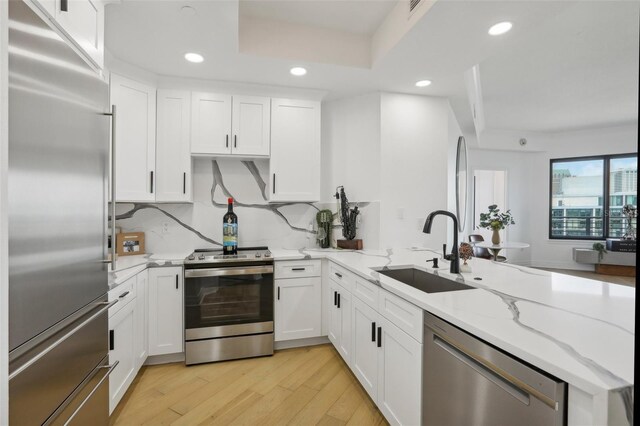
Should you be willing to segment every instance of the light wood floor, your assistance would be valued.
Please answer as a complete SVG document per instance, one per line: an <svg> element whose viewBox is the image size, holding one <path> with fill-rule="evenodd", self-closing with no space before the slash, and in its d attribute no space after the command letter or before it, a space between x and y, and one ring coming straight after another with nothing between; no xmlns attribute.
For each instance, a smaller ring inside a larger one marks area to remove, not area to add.
<svg viewBox="0 0 640 426"><path fill-rule="evenodd" d="M333 347L328 344L316 346L277 351L273 356L199 365L187 367L180 363L143 367L111 417L111 425L160 425L164 424L187 425L208 424L231 425L257 425L261 426L293 424L298 425L387 425L386 421Z"/></svg>
<svg viewBox="0 0 640 426"><path fill-rule="evenodd" d="M634 287L636 286L636 277L614 276L612 275L598 274L594 272L587 271L573 270L560 269L542 268L536 268L551 272L555 272L590 279Z"/></svg>

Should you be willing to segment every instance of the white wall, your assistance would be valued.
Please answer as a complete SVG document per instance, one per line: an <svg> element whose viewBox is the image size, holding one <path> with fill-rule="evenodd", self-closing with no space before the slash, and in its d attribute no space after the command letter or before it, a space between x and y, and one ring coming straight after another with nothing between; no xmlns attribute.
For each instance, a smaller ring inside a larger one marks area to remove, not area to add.
<svg viewBox="0 0 640 426"><path fill-rule="evenodd" d="M572 255L572 247L590 248L594 241L571 241L549 240L548 235L549 181L549 165L550 159L595 155L630 153L637 152L637 125L633 125L549 134L539 137L535 142L535 152L529 149L499 150L474 149L470 151L470 165L472 169L503 170L507 171L507 208L511 209L517 225L509 227L506 235L509 240L527 242L531 244L530 249L521 250L512 250L506 253L509 260L515 263L540 267L591 270L592 266L573 262Z"/></svg>
<svg viewBox="0 0 640 426"><path fill-rule="evenodd" d="M530 223L532 250L532 265L537 266L555 268L586 269L593 269L588 265L578 264L572 260L572 247L590 248L594 241L570 241L548 240L549 176L550 159L582 156L625 153L637 153L637 125L635 125L560 133L551 135L545 147L547 151L531 154L531 162L529 166L532 172L529 189L528 202L531 212Z"/></svg>
<svg viewBox="0 0 640 426"><path fill-rule="evenodd" d="M7 208L8 134L8 49L8 2L2 1L0 5L0 425L8 425L8 310L8 233Z"/></svg>
<svg viewBox="0 0 640 426"><path fill-rule="evenodd" d="M449 104L445 98L383 93L381 97L381 118L380 217L380 238L382 247L406 247L417 245L440 249L447 238L447 222L451 220L442 216L437 218L431 234L423 234L422 230L426 217L431 211L448 208L447 196L448 186L448 134Z"/></svg>

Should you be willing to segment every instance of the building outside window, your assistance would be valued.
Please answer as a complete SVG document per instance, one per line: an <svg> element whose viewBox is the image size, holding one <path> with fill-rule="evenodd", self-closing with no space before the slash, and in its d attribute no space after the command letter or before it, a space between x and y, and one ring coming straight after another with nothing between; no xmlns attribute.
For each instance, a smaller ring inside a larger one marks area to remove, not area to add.
<svg viewBox="0 0 640 426"><path fill-rule="evenodd" d="M554 239L587 239L592 240L621 237L625 232L627 219L622 215L622 207L627 204L637 206L637 154L624 154L593 157L587 157L551 160L550 175L550 219L549 238Z"/></svg>

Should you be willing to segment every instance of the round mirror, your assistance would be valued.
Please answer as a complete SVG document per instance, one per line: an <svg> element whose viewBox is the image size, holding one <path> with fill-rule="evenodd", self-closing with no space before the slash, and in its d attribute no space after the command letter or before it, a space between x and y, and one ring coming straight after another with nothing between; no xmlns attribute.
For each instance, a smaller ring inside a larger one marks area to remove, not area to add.
<svg viewBox="0 0 640 426"><path fill-rule="evenodd" d="M462 233L465 227L467 204L467 180L468 172L467 149L466 143L464 137L460 136L458 140L456 162L456 215L458 219L458 231Z"/></svg>

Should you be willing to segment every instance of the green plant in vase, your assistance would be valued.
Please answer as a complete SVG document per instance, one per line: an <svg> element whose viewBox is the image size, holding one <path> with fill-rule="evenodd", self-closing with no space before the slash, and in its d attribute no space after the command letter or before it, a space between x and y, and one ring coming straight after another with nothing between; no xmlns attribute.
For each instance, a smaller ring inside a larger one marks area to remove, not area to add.
<svg viewBox="0 0 640 426"><path fill-rule="evenodd" d="M496 245L500 243L500 238L499 231L510 225L514 225L515 222L509 209L502 213L496 204L488 206L488 213L480 213L480 222L477 228L489 229L493 231L492 240L491 238L492 243Z"/></svg>

